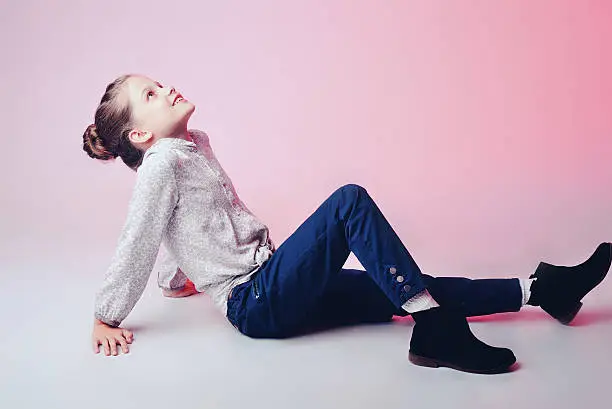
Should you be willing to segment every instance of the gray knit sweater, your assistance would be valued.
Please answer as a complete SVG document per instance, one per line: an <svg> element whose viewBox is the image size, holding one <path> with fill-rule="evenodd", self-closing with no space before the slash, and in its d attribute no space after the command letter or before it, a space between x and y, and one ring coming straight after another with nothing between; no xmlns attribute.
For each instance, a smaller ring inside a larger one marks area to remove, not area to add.
<svg viewBox="0 0 612 409"><path fill-rule="evenodd" d="M275 251L275 246L269 236L269 228L256 218L239 198L230 179L217 160L210 145L208 136L200 130L190 129L189 133L193 142L180 138L161 138L145 152L143 161L137 171L136 181L128 208L127 218L119 238L114 256L106 272L103 284L96 294L94 316L108 325L119 326L142 295L161 249L163 250L158 275L158 287L175 289L182 287L188 277L195 285L196 289L210 295L215 305L225 314L227 310L227 297L231 288L248 280Z"/></svg>

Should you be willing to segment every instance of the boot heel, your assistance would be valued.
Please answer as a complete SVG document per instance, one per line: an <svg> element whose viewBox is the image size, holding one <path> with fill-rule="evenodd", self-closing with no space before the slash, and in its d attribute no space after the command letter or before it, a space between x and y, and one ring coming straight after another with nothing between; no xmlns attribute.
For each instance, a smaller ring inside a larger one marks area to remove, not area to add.
<svg viewBox="0 0 612 409"><path fill-rule="evenodd" d="M542 310L543 309L553 317L563 324L568 326L575 317L583 306L582 302L578 301L569 307L562 308L555 306L542 306Z"/></svg>
<svg viewBox="0 0 612 409"><path fill-rule="evenodd" d="M434 368L438 368L439 366L437 362L435 360L416 355L411 352L409 352L409 361L416 365L421 366Z"/></svg>

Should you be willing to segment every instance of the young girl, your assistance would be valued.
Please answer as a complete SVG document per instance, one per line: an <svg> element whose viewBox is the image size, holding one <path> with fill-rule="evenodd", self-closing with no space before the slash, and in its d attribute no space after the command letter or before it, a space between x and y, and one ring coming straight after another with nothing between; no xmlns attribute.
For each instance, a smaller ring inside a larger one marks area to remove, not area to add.
<svg viewBox="0 0 612 409"><path fill-rule="evenodd" d="M476 373L498 373L510 370L516 360L511 350L488 345L476 338L469 328L466 317L519 310L525 304L539 306L566 325L572 320L582 305L580 300L605 277L612 261L612 244L602 242L588 260L574 267L556 266L542 262L528 279L500 279L436 278L423 274L365 188L355 184L347 184L334 191L277 250L267 229L239 198L230 179L217 160L205 133L186 126L196 107L173 88L139 75L125 75L109 84L95 114L95 123L87 127L83 137L83 149L93 158L105 160L120 157L137 175L126 221L103 284L96 295L92 341L95 354L103 344L106 355L117 355L117 344L126 354L134 333L119 326L142 295L162 244L167 249L158 282L166 296L182 296L205 290L237 331L254 338L285 338L317 328L359 323L390 321L394 315L403 316L411 314L415 322L410 343L409 358L414 364L431 367L443 366ZM366 271L342 268L351 251L355 254Z"/></svg>

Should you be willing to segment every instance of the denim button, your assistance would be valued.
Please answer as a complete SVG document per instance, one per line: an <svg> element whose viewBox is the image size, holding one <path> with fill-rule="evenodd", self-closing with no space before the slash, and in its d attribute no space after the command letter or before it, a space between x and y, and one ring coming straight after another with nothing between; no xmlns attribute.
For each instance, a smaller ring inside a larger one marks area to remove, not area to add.
<svg viewBox="0 0 612 409"><path fill-rule="evenodd" d="M396 270L397 271L395 267L391 267L389 270L390 273L392 274L396 274Z"/></svg>
<svg viewBox="0 0 612 409"><path fill-rule="evenodd" d="M398 283L399 281L400 283L404 281L404 277L400 275L399 276L398 275L396 279Z"/></svg>
<svg viewBox="0 0 612 409"><path fill-rule="evenodd" d="M405 292L409 292L410 291L412 287L409 285L404 285L403 289Z"/></svg>

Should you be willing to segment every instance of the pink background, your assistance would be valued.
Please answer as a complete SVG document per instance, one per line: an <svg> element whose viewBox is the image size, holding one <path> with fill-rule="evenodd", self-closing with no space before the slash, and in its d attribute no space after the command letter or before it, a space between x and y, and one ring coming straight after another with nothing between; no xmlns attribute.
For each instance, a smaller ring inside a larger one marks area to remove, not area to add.
<svg viewBox="0 0 612 409"><path fill-rule="evenodd" d="M583 260L600 241L612 241L612 173L608 162L612 151L612 2L603 1L226 1L126 1L6 2L0 14L2 65L0 109L3 127L1 242L2 275L34 266L41 277L69 271L101 280L113 254L136 175L120 161L104 165L88 157L82 149L82 136L108 83L120 74L137 71L174 86L197 105L189 126L207 131L216 154L248 207L271 229L272 238L279 246L336 188L346 183L358 183L368 190L424 271L437 275L523 276L530 274L540 260L570 265Z"/></svg>

